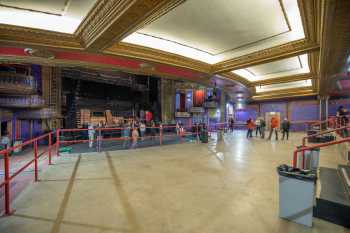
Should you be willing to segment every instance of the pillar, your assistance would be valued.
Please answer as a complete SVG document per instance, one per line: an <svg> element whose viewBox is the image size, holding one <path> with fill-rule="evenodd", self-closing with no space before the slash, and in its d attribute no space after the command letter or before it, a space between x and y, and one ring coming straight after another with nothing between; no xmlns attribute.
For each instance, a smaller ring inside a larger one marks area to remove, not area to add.
<svg viewBox="0 0 350 233"><path fill-rule="evenodd" d="M328 119L328 104L329 96L320 96L318 97L319 101L319 120L323 122L321 125L321 129L323 130L327 129L327 122L324 122Z"/></svg>
<svg viewBox="0 0 350 233"><path fill-rule="evenodd" d="M175 114L175 96L176 92L175 88L175 84L174 80L161 79L161 118L162 122L170 122L174 120Z"/></svg>
<svg viewBox="0 0 350 233"><path fill-rule="evenodd" d="M222 90L220 93L220 123L221 123L225 122L226 112L226 93Z"/></svg>
<svg viewBox="0 0 350 233"><path fill-rule="evenodd" d="M60 121L61 113L61 93L62 85L61 74L61 70L59 67L55 67L43 66L41 71L42 77L41 76L42 82L42 96L45 101L45 103L48 107L54 111L56 116L51 122L50 127L53 128L60 128L61 126L61 119Z"/></svg>

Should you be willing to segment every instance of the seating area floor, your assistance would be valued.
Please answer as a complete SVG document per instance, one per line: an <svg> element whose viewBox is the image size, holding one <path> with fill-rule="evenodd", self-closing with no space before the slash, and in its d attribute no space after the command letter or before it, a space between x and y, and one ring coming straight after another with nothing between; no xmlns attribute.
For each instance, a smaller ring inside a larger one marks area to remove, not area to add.
<svg viewBox="0 0 350 233"><path fill-rule="evenodd" d="M281 163L291 164L293 148L301 143L302 133L292 133L290 141L269 141L254 137L246 140L244 131L236 131L232 133L227 133L222 141L211 140L206 144L196 142L128 150L123 150L97 153L67 154L54 159L54 164L40 174L40 181L30 185L19 195L13 203L14 212L12 216L0 218L0 233L110 233L114 232L137 233L269 233L279 232L350 233L350 230L319 219L314 218L314 228L309 228L278 218L278 177L275 169ZM321 150L320 166L336 168L338 164L345 162L338 152L336 147L328 147Z"/></svg>

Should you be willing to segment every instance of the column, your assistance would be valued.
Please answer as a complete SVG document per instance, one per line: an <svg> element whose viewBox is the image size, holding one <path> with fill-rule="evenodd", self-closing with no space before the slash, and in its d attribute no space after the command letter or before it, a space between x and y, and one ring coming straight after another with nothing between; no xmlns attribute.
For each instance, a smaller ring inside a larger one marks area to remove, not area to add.
<svg viewBox="0 0 350 233"><path fill-rule="evenodd" d="M220 123L224 123L225 122L226 112L226 93L222 90L221 89L220 96Z"/></svg>
<svg viewBox="0 0 350 233"><path fill-rule="evenodd" d="M327 129L327 127L328 125L326 120L328 120L328 104L329 96L320 96L318 97L319 101L319 120L323 122L321 125L321 129L323 130Z"/></svg>
<svg viewBox="0 0 350 233"><path fill-rule="evenodd" d="M161 79L161 111L162 113L161 118L163 122L169 122L174 120L175 112L175 85L174 80Z"/></svg>

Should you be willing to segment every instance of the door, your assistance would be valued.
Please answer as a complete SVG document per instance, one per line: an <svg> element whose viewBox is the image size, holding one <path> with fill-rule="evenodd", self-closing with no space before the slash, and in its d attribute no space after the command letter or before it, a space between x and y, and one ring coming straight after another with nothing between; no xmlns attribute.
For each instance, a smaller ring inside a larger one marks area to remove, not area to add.
<svg viewBox="0 0 350 233"><path fill-rule="evenodd" d="M270 130L271 124L271 119L272 117L276 117L278 120L278 122L282 122L280 120L280 112L266 112L265 115L265 119L266 125L268 130ZM278 129L280 127L279 125Z"/></svg>

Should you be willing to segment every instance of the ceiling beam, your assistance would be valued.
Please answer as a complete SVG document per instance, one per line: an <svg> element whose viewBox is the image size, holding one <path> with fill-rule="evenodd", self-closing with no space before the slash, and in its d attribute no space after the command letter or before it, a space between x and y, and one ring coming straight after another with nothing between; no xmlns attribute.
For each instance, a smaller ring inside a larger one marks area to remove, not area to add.
<svg viewBox="0 0 350 233"><path fill-rule="evenodd" d="M269 79L256 81L252 82L251 85L256 86L262 85L266 85L275 84L292 82L297 81L305 80L314 78L314 76L312 73L308 73L306 74L300 74L288 76L284 76L282 77Z"/></svg>
<svg viewBox="0 0 350 233"><path fill-rule="evenodd" d="M280 91L266 92L256 95L252 96L252 100L256 101L265 100L277 99L295 97L309 96L313 96L317 95L317 92L314 92L312 89L308 88L295 88L291 89L283 90Z"/></svg>
<svg viewBox="0 0 350 233"><path fill-rule="evenodd" d="M246 79L242 77L231 72L226 72L228 73L223 73L219 75L221 76L227 80L233 81L238 83L246 87L247 88L252 87L251 82L250 82Z"/></svg>
<svg viewBox="0 0 350 233"><path fill-rule="evenodd" d="M137 45L126 43L117 43L105 50L104 53L114 55L121 56L138 59L151 62L166 64L178 67L181 67L198 71L206 73L210 73L211 67L209 64L196 60L178 55L158 50Z"/></svg>
<svg viewBox="0 0 350 233"><path fill-rule="evenodd" d="M10 25L0 24L0 42L8 44L24 46L32 45L40 47L49 47L67 49L82 50L83 48L80 43L80 42L74 35L63 33L30 28Z"/></svg>
<svg viewBox="0 0 350 233"><path fill-rule="evenodd" d="M184 2L184 0L119 0L99 0L89 13L88 15L80 25L75 34L83 43L84 47L92 51L101 51L110 46L115 42L119 42L124 38L138 29L160 17L180 4Z"/></svg>
<svg viewBox="0 0 350 233"><path fill-rule="evenodd" d="M303 39L294 41L281 45L265 49L235 58L214 64L212 67L212 73L220 73L229 72L233 70L245 68L251 66L272 62L277 60L291 57L303 54L310 52L319 50L319 44L305 40Z"/></svg>

